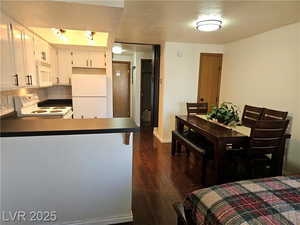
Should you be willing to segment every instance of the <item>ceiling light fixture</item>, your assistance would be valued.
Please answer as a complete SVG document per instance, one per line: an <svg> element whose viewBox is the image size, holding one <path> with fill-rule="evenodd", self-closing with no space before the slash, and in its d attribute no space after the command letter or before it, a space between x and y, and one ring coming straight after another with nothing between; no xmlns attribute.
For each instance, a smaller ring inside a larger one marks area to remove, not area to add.
<svg viewBox="0 0 300 225"><path fill-rule="evenodd" d="M222 25L222 21L221 20L213 19L208 19L206 20L200 20L196 22L196 29L199 31L203 31L207 32L214 31L221 29Z"/></svg>
<svg viewBox="0 0 300 225"><path fill-rule="evenodd" d="M62 29L52 28L52 30L54 33L59 39L63 41L67 41L68 40L64 34L66 33L66 31Z"/></svg>
<svg viewBox="0 0 300 225"><path fill-rule="evenodd" d="M93 39L94 41L94 38L95 32L91 31L86 31L86 35L88 39L92 41Z"/></svg>
<svg viewBox="0 0 300 225"><path fill-rule="evenodd" d="M124 48L123 50L121 46L113 46L112 48L112 52L115 54L123 54L121 53L125 51Z"/></svg>

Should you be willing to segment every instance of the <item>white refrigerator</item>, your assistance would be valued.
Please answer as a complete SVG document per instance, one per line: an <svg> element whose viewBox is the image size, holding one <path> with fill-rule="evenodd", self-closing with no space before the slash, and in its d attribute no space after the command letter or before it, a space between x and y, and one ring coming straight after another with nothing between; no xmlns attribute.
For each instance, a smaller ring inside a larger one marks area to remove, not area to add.
<svg viewBox="0 0 300 225"><path fill-rule="evenodd" d="M107 118L107 79L106 75L96 75L76 74L72 74L72 93L73 111L73 115L75 119L82 118Z"/></svg>

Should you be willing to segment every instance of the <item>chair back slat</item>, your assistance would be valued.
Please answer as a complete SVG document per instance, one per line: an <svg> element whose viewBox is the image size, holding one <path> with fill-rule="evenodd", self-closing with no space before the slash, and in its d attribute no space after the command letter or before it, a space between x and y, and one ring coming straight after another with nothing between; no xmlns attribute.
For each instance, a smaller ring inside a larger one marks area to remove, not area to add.
<svg viewBox="0 0 300 225"><path fill-rule="evenodd" d="M250 143L250 154L269 154L280 149L283 139L283 135L284 135L288 125L289 121L287 120L258 120L255 124L255 126L251 128Z"/></svg>
<svg viewBox="0 0 300 225"><path fill-rule="evenodd" d="M186 104L187 108L187 113L189 117L192 114L207 114L208 110L208 103L188 103Z"/></svg>
<svg viewBox="0 0 300 225"><path fill-rule="evenodd" d="M288 112L279 111L270 109L264 108L262 115L261 120L285 120L287 118Z"/></svg>
<svg viewBox="0 0 300 225"><path fill-rule="evenodd" d="M242 124L249 127L253 127L258 119L259 121L263 112L263 108L251 106L249 105L245 105L242 117Z"/></svg>

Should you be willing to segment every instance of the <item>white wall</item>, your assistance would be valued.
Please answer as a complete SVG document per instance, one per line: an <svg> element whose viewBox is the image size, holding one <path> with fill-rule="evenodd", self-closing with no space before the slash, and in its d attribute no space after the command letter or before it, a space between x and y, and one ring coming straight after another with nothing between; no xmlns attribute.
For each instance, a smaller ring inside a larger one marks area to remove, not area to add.
<svg viewBox="0 0 300 225"><path fill-rule="evenodd" d="M171 142L171 132L175 127L175 114L186 114L186 102L196 102L197 100L200 57L200 53L223 53L223 46L221 45L202 44L180 43L166 42L162 49L162 57L160 95L159 127L154 132L162 142Z"/></svg>
<svg viewBox="0 0 300 225"><path fill-rule="evenodd" d="M288 111L290 116L293 117L292 126L292 137L288 154L289 162L289 170L298 169L300 172L300 23L297 23L277 29L225 45L225 52L223 60L223 66L221 86L221 101L230 101L239 105L241 109L246 104L257 106L269 107L273 109Z"/></svg>
<svg viewBox="0 0 300 225"><path fill-rule="evenodd" d="M56 211L58 220L53 223L36 223L40 224L51 224L104 225L132 221L131 202L132 194L132 137L129 145L123 144L123 134L110 134L68 135L22 137L11 137L1 138L0 154L1 158L1 194L0 211L6 213L6 218L9 211L13 213L19 210L25 211L27 215L33 210L39 210ZM16 223L11 221L4 224L33 224L26 216L27 220Z"/></svg>

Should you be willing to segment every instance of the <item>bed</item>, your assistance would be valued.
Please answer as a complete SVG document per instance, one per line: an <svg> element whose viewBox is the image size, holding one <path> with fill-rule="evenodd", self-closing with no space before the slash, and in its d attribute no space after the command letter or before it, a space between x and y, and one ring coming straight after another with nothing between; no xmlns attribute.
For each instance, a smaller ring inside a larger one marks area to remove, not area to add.
<svg viewBox="0 0 300 225"><path fill-rule="evenodd" d="M236 182L213 186L208 188L197 190L189 194L185 199L183 204L178 203L174 205L178 216L178 224L195 225L257 225L285 225L300 224L300 175L295 176L276 177Z"/></svg>

